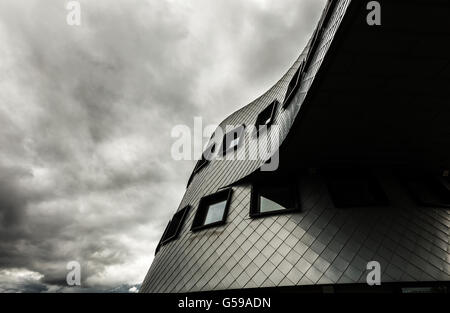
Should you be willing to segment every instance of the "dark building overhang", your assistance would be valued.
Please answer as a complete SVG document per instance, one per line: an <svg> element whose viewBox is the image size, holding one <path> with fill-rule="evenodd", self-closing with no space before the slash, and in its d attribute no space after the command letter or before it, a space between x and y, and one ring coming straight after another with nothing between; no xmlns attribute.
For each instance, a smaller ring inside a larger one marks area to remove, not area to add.
<svg viewBox="0 0 450 313"><path fill-rule="evenodd" d="M367 11L366 2L352 1L337 33L300 109L295 121L281 149L282 161L298 166L320 166L324 164L347 162L388 164L406 164L436 168L450 168L450 106L448 102L450 81L450 32L449 7L447 1L424 1L381 1L382 13L382 26L369 26L366 21Z"/></svg>

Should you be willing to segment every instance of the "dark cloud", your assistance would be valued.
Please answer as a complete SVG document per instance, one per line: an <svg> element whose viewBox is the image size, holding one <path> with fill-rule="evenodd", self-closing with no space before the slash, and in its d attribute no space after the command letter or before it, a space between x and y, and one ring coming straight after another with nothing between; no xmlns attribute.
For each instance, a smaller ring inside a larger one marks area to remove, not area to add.
<svg viewBox="0 0 450 313"><path fill-rule="evenodd" d="M179 123L193 127L193 116L201 116L205 125L219 122L227 115L262 93L282 75L301 51L314 27L325 1L309 0L248 0L147 1L135 0L81 1L82 27L67 26L65 1L5 0L0 3L0 177L0 291L137 291L152 260L154 249L165 225L181 199L193 162L177 162L171 159L171 129ZM65 287L66 263L74 259L82 265L83 290Z"/></svg>

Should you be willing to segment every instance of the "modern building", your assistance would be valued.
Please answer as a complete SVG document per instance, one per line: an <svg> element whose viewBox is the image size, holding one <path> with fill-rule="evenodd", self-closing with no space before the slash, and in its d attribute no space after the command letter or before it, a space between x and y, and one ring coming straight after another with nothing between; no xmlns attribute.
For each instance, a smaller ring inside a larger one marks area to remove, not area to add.
<svg viewBox="0 0 450 313"><path fill-rule="evenodd" d="M433 0L389 1L334 0L327 3L316 29L307 46L293 66L269 91L224 120L220 126L234 125L233 140L221 140L230 137L219 132L212 137L210 147L195 167L180 205L165 231L150 269L142 285L141 292L189 292L263 288L286 288L295 291L339 292L348 290L423 291L449 291L450 277L450 90L450 2ZM380 265L381 286L371 288L367 283L368 274L376 273L377 267L366 266L373 261ZM276 144L272 157L259 158L254 143ZM280 163L275 171L262 169L274 160ZM251 126L268 126L257 133ZM219 156L211 159L206 156L218 151ZM381 21L372 15L375 11L381 14ZM243 156L230 160L223 156Z"/></svg>

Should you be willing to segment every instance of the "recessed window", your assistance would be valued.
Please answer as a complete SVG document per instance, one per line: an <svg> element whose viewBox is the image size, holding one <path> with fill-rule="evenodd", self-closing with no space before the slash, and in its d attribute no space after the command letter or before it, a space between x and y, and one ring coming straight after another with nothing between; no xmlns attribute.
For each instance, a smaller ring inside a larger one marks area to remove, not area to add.
<svg viewBox="0 0 450 313"><path fill-rule="evenodd" d="M425 206L442 207L450 207L450 194L449 185L444 181L449 177L437 177L430 175L404 175L403 178L406 185L411 194L420 204Z"/></svg>
<svg viewBox="0 0 450 313"><path fill-rule="evenodd" d="M277 184L268 184L254 184L252 188L252 198L250 212L250 216L253 217L264 216L276 214L290 213L299 210L298 199L298 194L296 190L296 184L287 184L283 185Z"/></svg>
<svg viewBox="0 0 450 313"><path fill-rule="evenodd" d="M256 135L258 136L260 132L263 128L267 130L273 122L278 104L278 100L275 100L265 108L258 116L256 120Z"/></svg>
<svg viewBox="0 0 450 313"><path fill-rule="evenodd" d="M356 173L348 171L337 171L333 173L329 173L327 177L327 183L329 192L335 207L338 208L360 207L377 206L382 206L387 205L387 198L378 182L374 177L367 173Z"/></svg>
<svg viewBox="0 0 450 313"><path fill-rule="evenodd" d="M200 200L200 204L193 221L192 230L195 231L207 228L221 225L225 223L228 212L228 208L231 200L232 189L227 189L211 195L205 197Z"/></svg>
<svg viewBox="0 0 450 313"><path fill-rule="evenodd" d="M210 144L203 153L201 159L197 162L191 175L188 180L188 182L187 186L189 186L193 179L196 173L197 174L202 169L208 165L210 161L211 160L216 148L216 144L212 142L211 146Z"/></svg>
<svg viewBox="0 0 450 313"><path fill-rule="evenodd" d="M244 136L245 125L240 125L231 131L225 134L224 139L223 137L222 151L223 155L224 155L230 152L235 151L241 146L243 142Z"/></svg>
<svg viewBox="0 0 450 313"><path fill-rule="evenodd" d="M170 220L166 227L163 233L163 235L160 240L155 250L155 255L159 252L162 245L163 238L164 238L167 232L170 225Z"/></svg>
<svg viewBox="0 0 450 313"><path fill-rule="evenodd" d="M195 173L199 172L199 171L209 163L215 150L215 143L213 143L205 149L205 150L202 154L202 158L198 161L196 166L194 170Z"/></svg>
<svg viewBox="0 0 450 313"><path fill-rule="evenodd" d="M292 78L288 86L287 90L283 104L283 108L286 108L290 103L293 97L299 88L300 86L301 80L301 76L305 61L303 61Z"/></svg>
<svg viewBox="0 0 450 313"><path fill-rule="evenodd" d="M186 205L186 207L177 212L173 217L165 231L161 241L162 246L163 245L167 243L176 239L181 231L182 225L185 219L190 207Z"/></svg>

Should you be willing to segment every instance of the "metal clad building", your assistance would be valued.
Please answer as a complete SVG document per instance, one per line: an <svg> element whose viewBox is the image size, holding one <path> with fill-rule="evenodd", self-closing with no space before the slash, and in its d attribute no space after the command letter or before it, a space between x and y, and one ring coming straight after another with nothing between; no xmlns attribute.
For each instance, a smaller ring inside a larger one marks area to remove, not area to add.
<svg viewBox="0 0 450 313"><path fill-rule="evenodd" d="M245 130L238 135L240 144L225 154L242 157L232 160L218 158L197 164L189 181L186 192L158 247L154 260L141 288L141 292L188 292L271 287L294 287L298 289L331 285L339 292L339 286L363 287L366 283L367 263L375 260L381 265L381 284L396 284L401 287L416 283L447 286L450 279L450 184L448 176L450 165L450 110L448 88L450 83L450 4L446 1L429 0L405 1L379 1L382 9L382 25L373 27L367 24L367 1L334 0L329 1L307 46L292 67L268 92L228 117L219 125L245 125ZM273 172L260 171L267 159L260 159L253 141L279 142L279 168ZM269 106L271 127L257 136L248 127L266 119Z"/></svg>

